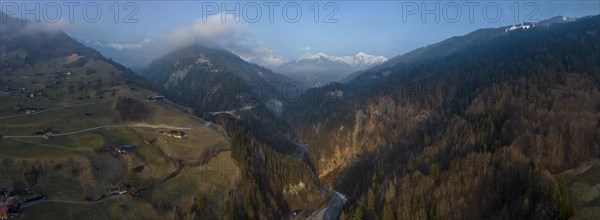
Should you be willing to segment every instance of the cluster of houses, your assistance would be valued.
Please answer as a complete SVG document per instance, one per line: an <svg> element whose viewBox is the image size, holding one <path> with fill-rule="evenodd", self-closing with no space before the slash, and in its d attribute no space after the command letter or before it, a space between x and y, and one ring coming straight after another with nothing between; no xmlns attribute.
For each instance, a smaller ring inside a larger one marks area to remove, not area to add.
<svg viewBox="0 0 600 220"><path fill-rule="evenodd" d="M34 107L16 107L14 110L15 113L18 113L31 114L45 110L44 108Z"/></svg>
<svg viewBox="0 0 600 220"><path fill-rule="evenodd" d="M45 140L46 139L49 139L53 134L57 133L56 131L48 127L49 128L47 128L43 130L37 130L33 132L33 135L36 136L43 136Z"/></svg>
<svg viewBox="0 0 600 220"><path fill-rule="evenodd" d="M142 195L139 189L133 186L125 184L118 184L118 185L110 189L109 194L112 195L125 195L125 194L132 199Z"/></svg>
<svg viewBox="0 0 600 220"><path fill-rule="evenodd" d="M134 145L130 144L121 144L117 145L112 145L104 146L94 149L95 152L99 154L104 153L110 153L114 156L116 156L120 154L126 154L133 151L134 149Z"/></svg>
<svg viewBox="0 0 600 220"><path fill-rule="evenodd" d="M168 131L160 131L159 133L162 135L164 135L177 138L187 138L187 134L185 132L176 130L172 130Z"/></svg>
<svg viewBox="0 0 600 220"><path fill-rule="evenodd" d="M0 89L0 97L12 97L18 94L20 94L20 91L23 91L27 89L25 88L20 86L16 87L12 86L3 85L3 87L4 88Z"/></svg>
<svg viewBox="0 0 600 220"><path fill-rule="evenodd" d="M31 92L30 91L26 91L26 88L21 88L20 90L15 88L2 88L4 89L0 89L0 97L13 97L18 96L28 98L33 98L47 96L47 94L42 90L35 90Z"/></svg>
<svg viewBox="0 0 600 220"><path fill-rule="evenodd" d="M29 189L26 189L22 191L17 191L12 187L6 189L1 189L0 191L1 195L0 200L0 219L7 219L18 214L21 204L38 200L46 198L45 197Z"/></svg>
<svg viewBox="0 0 600 220"><path fill-rule="evenodd" d="M1 89L0 92L0 97L11 97L12 95L12 91L9 89Z"/></svg>
<svg viewBox="0 0 600 220"><path fill-rule="evenodd" d="M53 73L52 74L55 79L57 79L66 78L72 74L70 72L66 73L59 72L55 72Z"/></svg>
<svg viewBox="0 0 600 220"><path fill-rule="evenodd" d="M8 219L11 215L15 215L18 214L20 203L17 199L11 198L5 198L5 200L0 205L0 219L5 220L3 219Z"/></svg>
<svg viewBox="0 0 600 220"><path fill-rule="evenodd" d="M156 95L158 96L148 96L146 100L147 102L160 101L164 100L165 98L165 97L161 95Z"/></svg>
<svg viewBox="0 0 600 220"><path fill-rule="evenodd" d="M62 83L61 81L53 81L52 83L48 84L45 85L46 88L60 88L60 87Z"/></svg>
<svg viewBox="0 0 600 220"><path fill-rule="evenodd" d="M36 91L28 93L26 97L29 98L34 98L39 97L46 96L48 95L44 93L44 92L40 90L36 90Z"/></svg>
<svg viewBox="0 0 600 220"><path fill-rule="evenodd" d="M126 154L134 149L134 146L130 144L127 144L123 145L118 145L114 147L112 146L110 147L115 153Z"/></svg>

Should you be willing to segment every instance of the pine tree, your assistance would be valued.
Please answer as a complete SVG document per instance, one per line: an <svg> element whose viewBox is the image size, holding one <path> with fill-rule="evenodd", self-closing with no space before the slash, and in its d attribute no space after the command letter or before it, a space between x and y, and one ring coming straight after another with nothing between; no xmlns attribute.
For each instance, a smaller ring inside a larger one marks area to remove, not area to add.
<svg viewBox="0 0 600 220"><path fill-rule="evenodd" d="M231 220L235 219L234 218L234 212L233 203L231 201L227 201L225 204L224 211L224 215L222 219Z"/></svg>
<svg viewBox="0 0 600 220"><path fill-rule="evenodd" d="M430 177L437 183L439 183L440 175L440 168L438 164L437 163L432 165L431 166L429 172Z"/></svg>
<svg viewBox="0 0 600 220"><path fill-rule="evenodd" d="M199 214L203 215L209 212L207 203L207 199L205 195L202 193L200 193L196 199L195 202L196 209Z"/></svg>
<svg viewBox="0 0 600 220"><path fill-rule="evenodd" d="M368 191L367 198L367 206L369 211L374 212L375 210L375 205L376 201L375 194L372 188L370 187Z"/></svg>
<svg viewBox="0 0 600 220"><path fill-rule="evenodd" d="M382 215L382 220L393 220L395 219L392 208L388 201L386 201L384 207Z"/></svg>
<svg viewBox="0 0 600 220"><path fill-rule="evenodd" d="M355 220L362 220L363 218L363 212L361 207L359 206L357 206L354 212L352 219Z"/></svg>
<svg viewBox="0 0 600 220"><path fill-rule="evenodd" d="M348 220L349 218L345 211L341 211L343 212L340 214L339 220Z"/></svg>
<svg viewBox="0 0 600 220"><path fill-rule="evenodd" d="M424 145L429 145L430 143L430 138L428 134L426 133L424 133Z"/></svg>
<svg viewBox="0 0 600 220"><path fill-rule="evenodd" d="M524 201L523 199L522 208L522 216L525 217L529 216L529 201L528 197L525 197Z"/></svg>

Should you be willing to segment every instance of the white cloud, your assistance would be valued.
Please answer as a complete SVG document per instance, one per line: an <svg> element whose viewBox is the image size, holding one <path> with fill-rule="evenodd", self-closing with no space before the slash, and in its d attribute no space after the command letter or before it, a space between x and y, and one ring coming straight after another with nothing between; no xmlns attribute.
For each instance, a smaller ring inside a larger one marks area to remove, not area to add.
<svg viewBox="0 0 600 220"><path fill-rule="evenodd" d="M270 68L277 67L287 62L288 61L284 58L280 56L274 54L263 56L262 57L254 56L239 56L246 61Z"/></svg>
<svg viewBox="0 0 600 220"><path fill-rule="evenodd" d="M122 61L128 63L134 62L136 66L139 65L147 65L153 60L163 56L177 49L196 43L207 46L218 46L226 49L239 56L246 61L269 67L279 66L287 61L284 58L276 54L261 41L255 38L251 31L242 24L237 22L232 18L222 22L220 13L208 17L205 22L200 19L191 24L180 26L167 33L157 37L142 37L141 40L115 43L106 43L102 46L109 47L115 50L120 51L121 55L126 54L127 58Z"/></svg>
<svg viewBox="0 0 600 220"><path fill-rule="evenodd" d="M223 46L243 59L248 62L256 63L256 64L271 68L276 67L288 61L281 56L277 55L270 49L265 46L262 41L247 40L241 39L235 39L228 42Z"/></svg>
<svg viewBox="0 0 600 220"><path fill-rule="evenodd" d="M24 25L24 28L19 30L21 35L22 34L38 34L41 32L46 32L57 31L76 28L76 25L67 21L67 20L62 19L55 22L49 22L42 20L41 20L37 22L31 21L27 21L27 23L21 23L23 21L19 19L17 22L18 22Z"/></svg>
<svg viewBox="0 0 600 220"><path fill-rule="evenodd" d="M182 47L197 42L201 43L205 42L209 44L216 44L232 52L248 62L256 63L263 66L270 67L278 66L286 62L286 59L276 54L270 49L264 45L262 41L254 39L252 32L240 23L235 22L234 18L226 19L228 22L222 22L220 14L208 17L207 22L203 22L201 19L192 25L178 28L173 32L164 37L164 41L171 42L177 42L177 47Z"/></svg>
<svg viewBox="0 0 600 220"><path fill-rule="evenodd" d="M116 43L107 43L106 47L107 46L117 50L138 50L144 47L148 44L152 42L153 41L147 38L146 38L141 41L137 42L129 43L120 42Z"/></svg>
<svg viewBox="0 0 600 220"><path fill-rule="evenodd" d="M177 28L172 32L162 37L161 41L178 44L180 46L184 46L192 44L196 42L210 41L215 42L221 41L225 39L233 38L242 31L241 24L234 22L234 19L227 19L227 22L221 22L221 14L209 16L204 23L201 18L191 25L185 26Z"/></svg>

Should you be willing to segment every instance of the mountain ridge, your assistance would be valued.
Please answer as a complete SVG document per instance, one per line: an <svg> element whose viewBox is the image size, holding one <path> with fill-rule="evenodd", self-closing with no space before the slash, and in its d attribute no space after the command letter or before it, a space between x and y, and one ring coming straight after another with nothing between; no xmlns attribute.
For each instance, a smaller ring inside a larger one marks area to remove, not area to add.
<svg viewBox="0 0 600 220"><path fill-rule="evenodd" d="M195 106L201 112L222 111L241 108L250 105L268 102L273 99L284 100L283 89L303 90L292 80L256 64L249 63L226 49L219 47L208 47L198 44L193 44L170 53L154 61L140 74L159 87L174 99L182 101L191 106ZM177 87L177 92L173 91Z"/></svg>
<svg viewBox="0 0 600 220"><path fill-rule="evenodd" d="M484 28L476 30L461 36L454 36L436 43L421 47L391 58L387 61L379 65L377 65L363 71L358 71L351 74L347 77L341 80L342 83L347 83L357 78L361 75L370 72L379 72L385 69L404 64L418 62L425 62L457 52L459 52L470 46L508 34L510 28L515 25L510 26L503 26L495 28ZM528 22L532 24L538 24L538 28L546 28L551 25L575 21L575 18L568 18L561 16L557 16L537 22Z"/></svg>

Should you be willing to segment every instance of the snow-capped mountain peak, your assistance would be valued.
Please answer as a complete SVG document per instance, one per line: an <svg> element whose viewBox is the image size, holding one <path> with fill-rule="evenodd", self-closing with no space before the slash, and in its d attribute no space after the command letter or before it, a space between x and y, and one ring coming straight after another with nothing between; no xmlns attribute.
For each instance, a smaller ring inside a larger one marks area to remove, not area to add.
<svg viewBox="0 0 600 220"><path fill-rule="evenodd" d="M313 54L306 54L302 56L299 60L312 60L319 59L323 58L331 60L332 56L330 56L324 53L320 52L319 53Z"/></svg>
<svg viewBox="0 0 600 220"><path fill-rule="evenodd" d="M353 62L351 65L356 68L360 69L364 69L372 66L386 62L388 60L385 56L380 56L370 55L362 52L358 52L353 58Z"/></svg>
<svg viewBox="0 0 600 220"><path fill-rule="evenodd" d="M356 57L360 57L371 56L361 51L359 52L354 56Z"/></svg>
<svg viewBox="0 0 600 220"><path fill-rule="evenodd" d="M351 66L357 70L361 70L387 61L388 59L383 56L370 55L365 53L361 51L353 56L331 56L321 52L313 54L307 54L301 57L299 60L314 60L327 59L334 62L340 62Z"/></svg>

